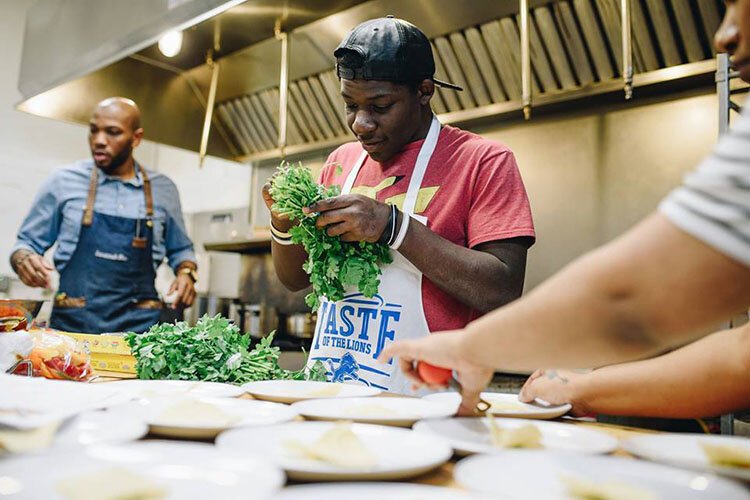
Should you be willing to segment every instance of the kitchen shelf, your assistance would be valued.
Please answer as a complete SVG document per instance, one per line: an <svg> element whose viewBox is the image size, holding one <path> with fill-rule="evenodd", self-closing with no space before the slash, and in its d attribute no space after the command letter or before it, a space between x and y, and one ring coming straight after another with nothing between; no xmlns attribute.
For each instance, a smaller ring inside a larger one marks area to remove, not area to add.
<svg viewBox="0 0 750 500"><path fill-rule="evenodd" d="M254 254L267 253L271 251L271 241L270 236L263 235L248 239L223 242L204 243L205 250L210 251L230 252L244 254Z"/></svg>

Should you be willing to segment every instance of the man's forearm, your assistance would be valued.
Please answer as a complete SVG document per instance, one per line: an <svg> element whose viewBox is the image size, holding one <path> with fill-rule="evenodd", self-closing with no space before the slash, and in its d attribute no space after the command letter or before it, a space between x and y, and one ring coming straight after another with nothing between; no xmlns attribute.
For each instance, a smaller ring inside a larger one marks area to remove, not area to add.
<svg viewBox="0 0 750 500"><path fill-rule="evenodd" d="M572 390L573 397L592 413L669 418L697 418L714 416L741 409L750 408L750 371L750 326L740 329L719 332L666 355L647 360L602 368L575 380Z"/></svg>
<svg viewBox="0 0 750 500"><path fill-rule="evenodd" d="M302 267L307 258L307 254L301 245L281 245L272 240L272 257L275 270L279 279L285 287L292 291L298 291L306 288L310 286L309 276L305 272Z"/></svg>
<svg viewBox="0 0 750 500"><path fill-rule="evenodd" d="M732 260L677 229L662 216L654 215L618 240L578 260L540 286L522 300L469 324L462 346L465 357L487 367L532 371L541 365L568 368L593 367L628 361L659 353L672 346L690 341L697 335L740 310L750 302L750 269Z"/></svg>
<svg viewBox="0 0 750 500"><path fill-rule="evenodd" d="M455 244L435 233L412 218L405 240L400 248L400 253L412 263L429 279L444 291L461 302L482 312L486 312L513 301L521 295L523 287L523 278L525 269L514 269L494 255L484 252L465 248Z"/></svg>

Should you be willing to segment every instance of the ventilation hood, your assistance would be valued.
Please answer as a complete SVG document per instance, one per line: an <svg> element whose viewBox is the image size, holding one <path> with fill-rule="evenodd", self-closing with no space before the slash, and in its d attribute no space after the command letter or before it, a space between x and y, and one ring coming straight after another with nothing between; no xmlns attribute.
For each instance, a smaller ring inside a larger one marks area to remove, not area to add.
<svg viewBox="0 0 750 500"><path fill-rule="evenodd" d="M702 83L716 69L711 41L724 9L722 0L368 0L233 0L39 0L28 13L19 86L24 99L17 108L37 115L85 124L96 101L111 95L129 96L141 105L147 139L195 151L200 149L206 117L211 121L207 153L243 161L256 161L328 149L349 139L331 52L348 30L365 19L391 14L418 24L433 42L438 75L465 87L462 93L439 89L432 102L443 123L464 123L513 114L520 116L520 110L607 93L621 92L630 61L635 88L698 77ZM157 39L170 30L184 31L182 51L171 59L161 54L156 46ZM286 127L286 147L279 150L279 126ZM288 87L279 84L282 67L288 67ZM287 65L282 65L282 47L288 47ZM286 100L286 120L279 119Z"/></svg>

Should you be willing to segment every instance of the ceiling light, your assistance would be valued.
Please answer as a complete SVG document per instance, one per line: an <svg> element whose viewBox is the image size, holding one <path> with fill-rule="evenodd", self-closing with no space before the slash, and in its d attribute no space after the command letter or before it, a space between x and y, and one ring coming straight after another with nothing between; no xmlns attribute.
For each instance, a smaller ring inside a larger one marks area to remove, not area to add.
<svg viewBox="0 0 750 500"><path fill-rule="evenodd" d="M163 55L167 57L173 57L179 53L182 47L183 35L181 31L171 31L162 36L158 43L158 46Z"/></svg>

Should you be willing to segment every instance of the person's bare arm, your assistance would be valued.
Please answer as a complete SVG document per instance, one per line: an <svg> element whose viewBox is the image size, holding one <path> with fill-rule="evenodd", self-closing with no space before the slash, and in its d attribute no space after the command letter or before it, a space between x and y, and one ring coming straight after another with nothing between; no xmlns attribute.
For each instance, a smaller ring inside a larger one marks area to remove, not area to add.
<svg viewBox="0 0 750 500"><path fill-rule="evenodd" d="M516 370L531 370L539 366L582 367L600 366L658 354L668 348L686 343L721 321L746 308L750 301L750 268L730 258L677 228L661 215L655 214L615 241L586 255L537 288L523 300L478 320L467 328L464 355L483 365Z"/></svg>
<svg viewBox="0 0 750 500"><path fill-rule="evenodd" d="M522 295L526 266L527 250L531 243L531 238L514 238L483 243L471 249L456 245L430 230L419 222L412 220L405 240L400 249L401 253L411 262L429 279L444 291L461 302L483 312L491 311L516 299Z"/></svg>
<svg viewBox="0 0 750 500"><path fill-rule="evenodd" d="M574 414L597 414L673 418L698 418L714 416L750 408L750 334L750 324L740 328L719 332L665 355L647 360L606 367L586 374L553 370L541 370L534 374L525 385L520 396L523 401L530 401L537 397L553 403L571 402Z"/></svg>
<svg viewBox="0 0 750 500"><path fill-rule="evenodd" d="M661 215L655 214L612 243L590 253L568 266L525 297L472 323L464 330L446 332L423 339L397 342L386 348L380 358L399 357L400 369L417 381L413 368L415 361L421 360L439 366L467 373L482 374L460 381L472 400L486 384L491 369L531 371L540 366L577 367L596 367L655 355L670 347L688 342L700 333L747 307L750 302L750 268L728 257L677 228ZM470 406L473 401L465 400L465 405Z"/></svg>

